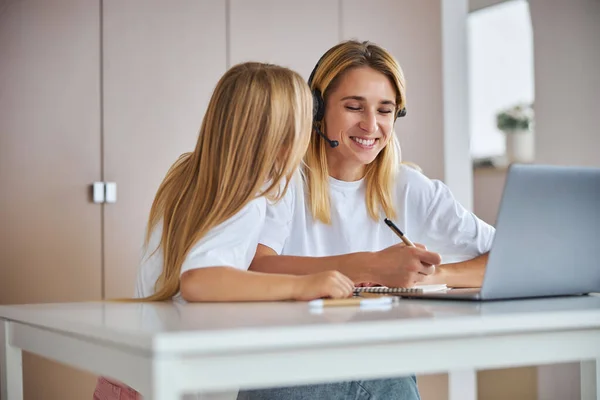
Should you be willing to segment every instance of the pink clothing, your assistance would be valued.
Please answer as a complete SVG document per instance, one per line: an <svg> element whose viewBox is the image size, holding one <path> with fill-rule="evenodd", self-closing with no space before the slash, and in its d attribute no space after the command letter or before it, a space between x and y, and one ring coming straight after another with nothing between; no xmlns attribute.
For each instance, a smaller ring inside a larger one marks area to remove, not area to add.
<svg viewBox="0 0 600 400"><path fill-rule="evenodd" d="M94 392L93 400L143 400L143 396L127 385L114 381L112 381L104 377L99 377L98 379L96 388Z"/></svg>

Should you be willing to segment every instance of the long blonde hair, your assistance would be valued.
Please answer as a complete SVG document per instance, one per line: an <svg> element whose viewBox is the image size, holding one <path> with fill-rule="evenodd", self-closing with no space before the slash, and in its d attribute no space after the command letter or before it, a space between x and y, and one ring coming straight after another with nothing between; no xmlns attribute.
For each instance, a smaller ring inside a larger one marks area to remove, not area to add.
<svg viewBox="0 0 600 400"><path fill-rule="evenodd" d="M152 230L162 221L163 227L159 246L163 252L163 269L156 283L154 294L141 300L158 301L170 299L179 291L181 266L192 246L213 228L235 215L249 202L261 195L276 201L284 195L291 176L301 161L309 142L312 116L312 97L307 85L299 74L283 67L259 63L243 63L228 70L218 83L209 102L200 130L195 150L182 155L171 167L159 188L151 208L145 242L148 247Z"/></svg>
<svg viewBox="0 0 600 400"><path fill-rule="evenodd" d="M381 47L369 42L361 42L351 40L339 44L333 47L324 54L316 67L310 89L317 89L322 93L326 105L329 92L335 89L342 75L350 69L360 67L369 67L387 76L392 84L396 92L396 112L405 107L405 81L401 67L391 54ZM366 167L365 179L367 187L366 194L366 203L370 217L378 221L380 210L389 218L394 219L396 215L392 197L392 183L399 161L399 143L396 135L392 134L389 142L373 162ZM306 182L311 212L314 218L326 224L331 224L329 188L329 177L325 142L320 135L313 134L304 161L305 165L303 172ZM323 120L319 126L326 135L327 130Z"/></svg>

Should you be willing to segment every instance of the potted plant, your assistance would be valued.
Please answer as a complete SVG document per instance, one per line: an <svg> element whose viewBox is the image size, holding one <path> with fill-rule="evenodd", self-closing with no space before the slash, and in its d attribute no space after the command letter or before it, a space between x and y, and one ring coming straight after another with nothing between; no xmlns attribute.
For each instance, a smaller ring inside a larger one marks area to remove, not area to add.
<svg viewBox="0 0 600 400"><path fill-rule="evenodd" d="M522 163L533 162L534 158L534 140L533 133L534 113L532 104L518 104L502 111L497 114L497 128L504 132L506 140L506 155L508 162L520 162Z"/></svg>

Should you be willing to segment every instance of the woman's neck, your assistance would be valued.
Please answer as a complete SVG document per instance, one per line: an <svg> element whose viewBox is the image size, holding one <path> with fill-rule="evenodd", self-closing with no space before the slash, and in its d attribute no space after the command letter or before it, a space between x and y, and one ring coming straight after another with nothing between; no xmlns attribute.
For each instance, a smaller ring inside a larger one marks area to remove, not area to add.
<svg viewBox="0 0 600 400"><path fill-rule="evenodd" d="M342 160L336 160L335 157L328 157L328 170L329 176L341 181L350 182L357 181L363 178L365 174L365 165L351 163L345 162Z"/></svg>

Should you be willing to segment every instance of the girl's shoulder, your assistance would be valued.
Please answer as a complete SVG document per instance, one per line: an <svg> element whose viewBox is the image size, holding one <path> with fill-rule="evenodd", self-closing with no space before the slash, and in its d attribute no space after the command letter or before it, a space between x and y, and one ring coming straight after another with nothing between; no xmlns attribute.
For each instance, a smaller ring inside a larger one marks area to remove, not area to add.
<svg viewBox="0 0 600 400"><path fill-rule="evenodd" d="M233 229L240 230L251 229L261 224L265 218L267 200L263 195L250 201L242 207L242 209L235 214L212 229L206 236L222 234L224 230Z"/></svg>
<svg viewBox="0 0 600 400"><path fill-rule="evenodd" d="M303 174L301 170L297 169L295 173L292 176L289 182L282 180L280 183L280 191L286 190L284 194L278 201L266 200L267 207L273 207L277 206L279 208L284 207L288 209L292 210L296 201L297 196L303 197L304 189L304 183L305 179Z"/></svg>

